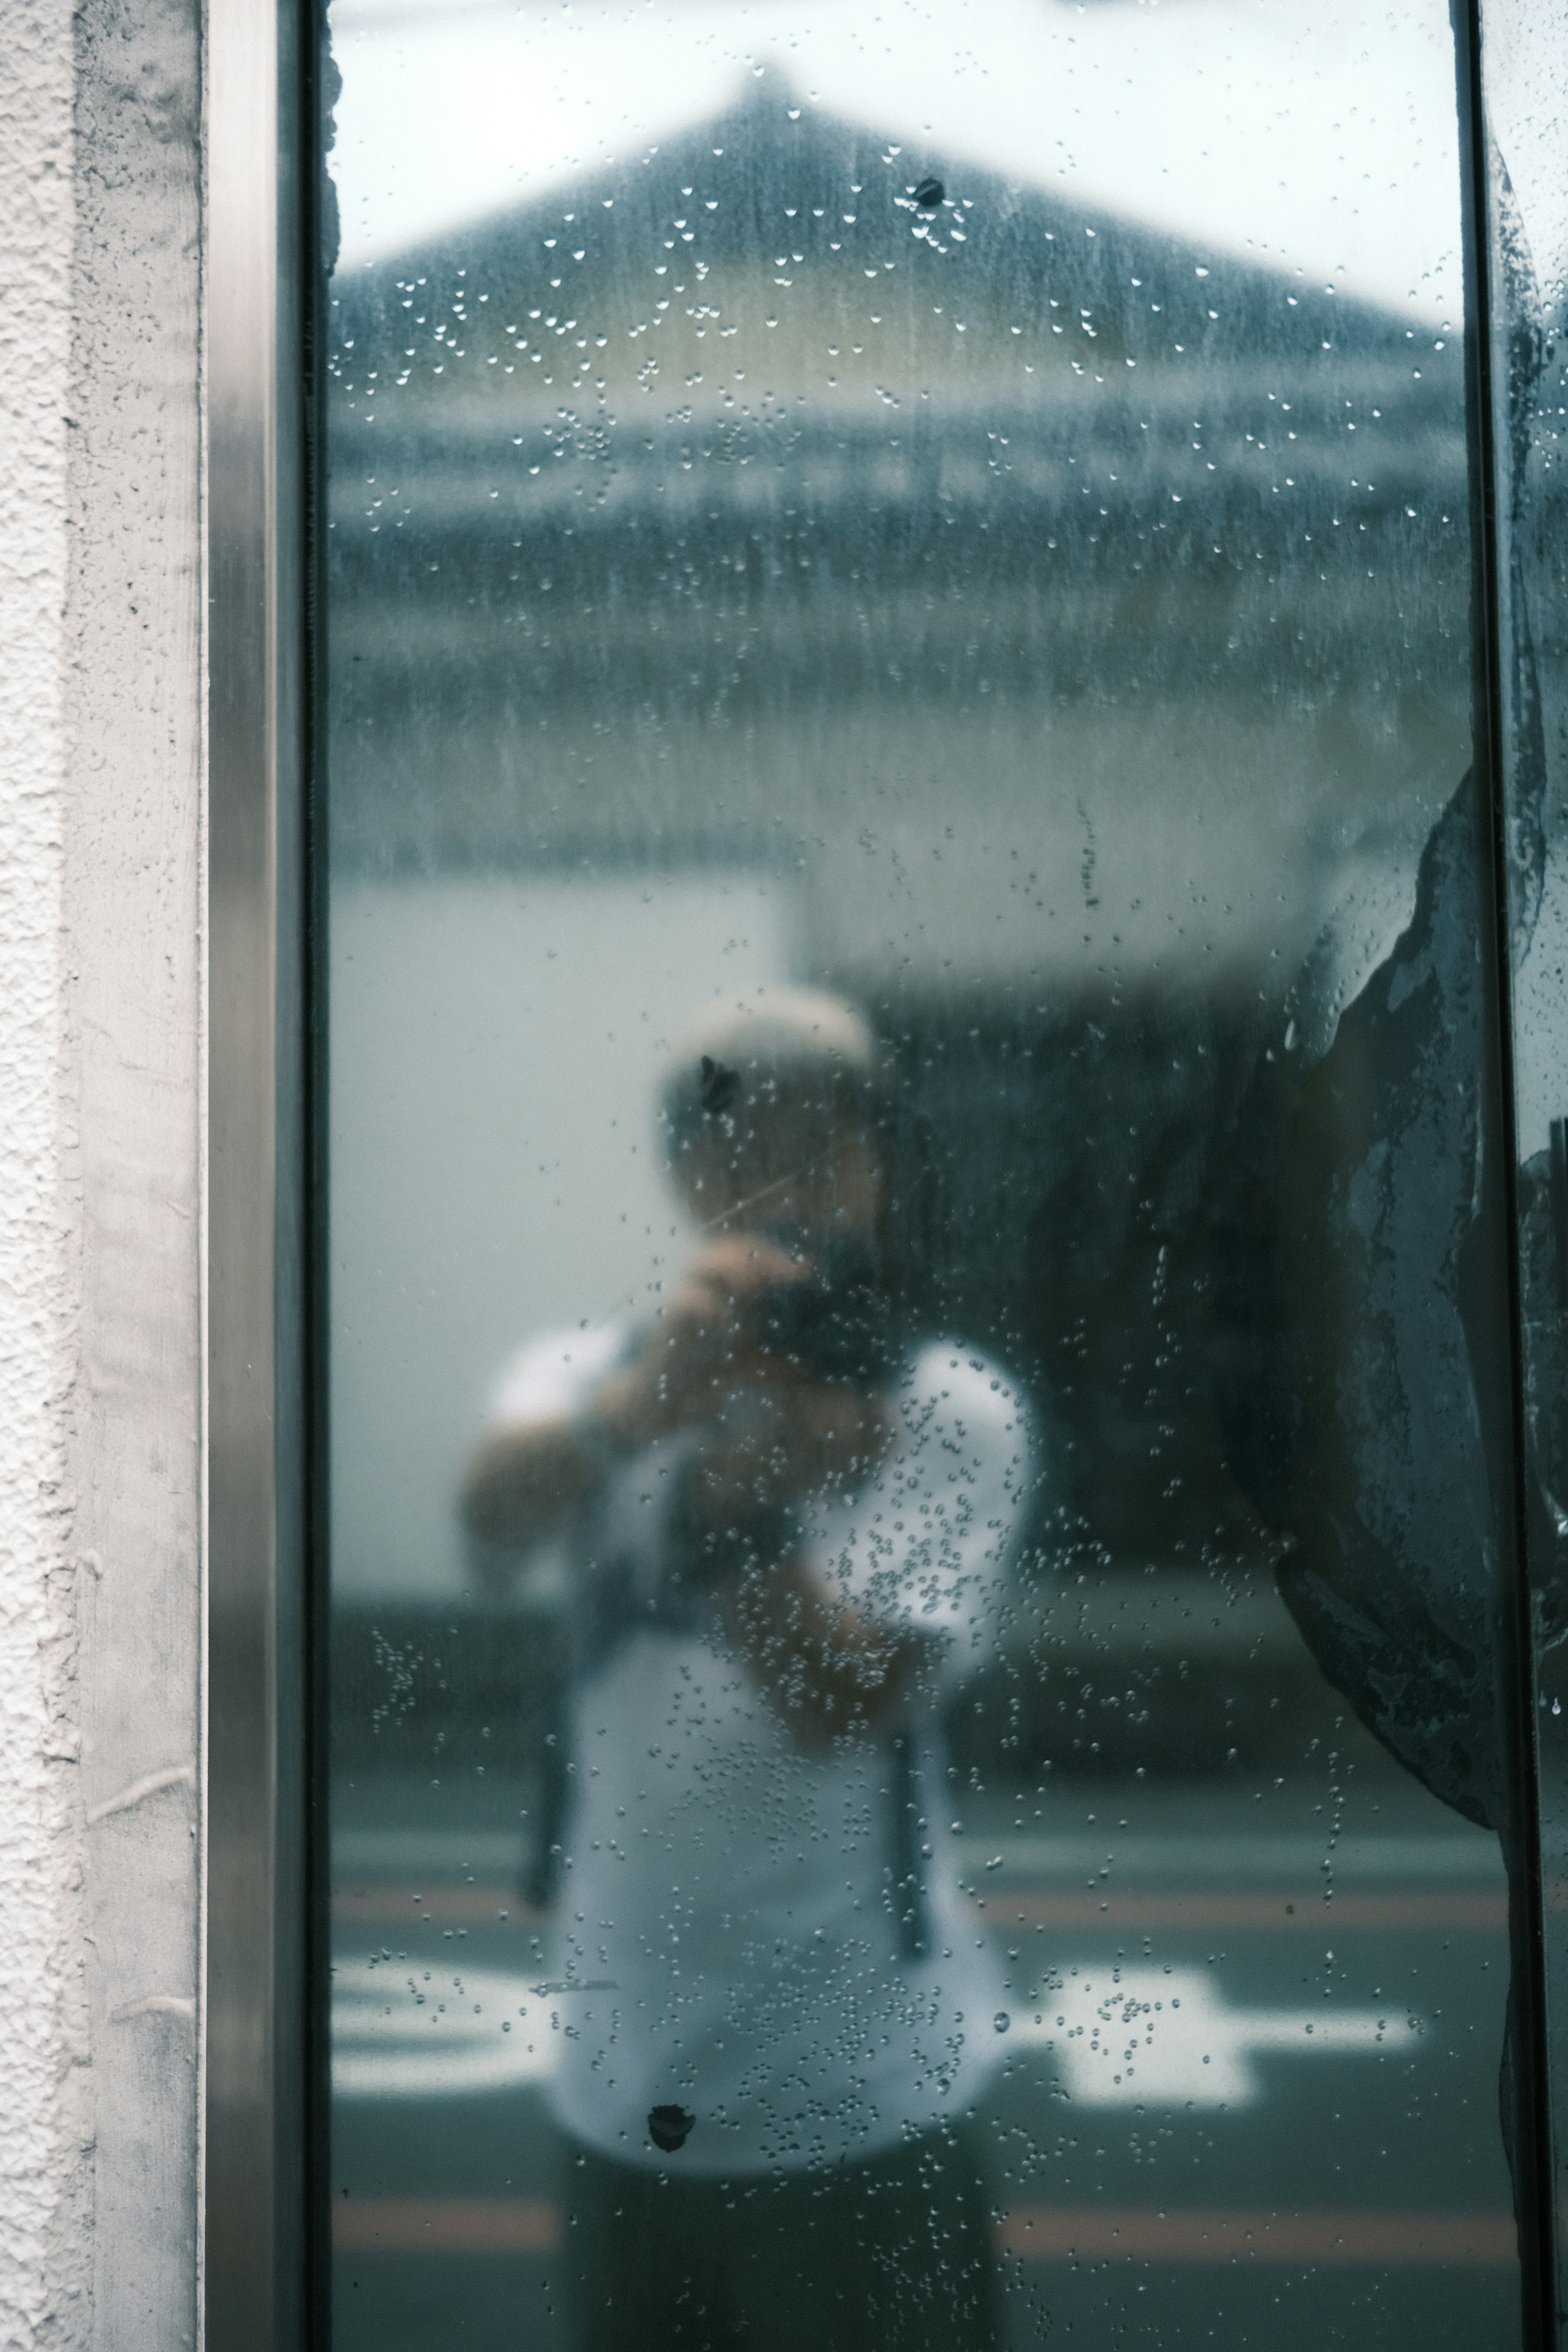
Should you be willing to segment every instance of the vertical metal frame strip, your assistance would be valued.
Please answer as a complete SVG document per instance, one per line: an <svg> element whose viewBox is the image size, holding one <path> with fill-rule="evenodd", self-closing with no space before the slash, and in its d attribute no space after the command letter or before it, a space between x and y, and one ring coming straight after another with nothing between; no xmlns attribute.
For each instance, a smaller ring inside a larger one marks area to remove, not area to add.
<svg viewBox="0 0 1568 2352"><path fill-rule="evenodd" d="M1508 1360L1487 1369L1504 1386L1510 1446L1509 1492L1499 1495L1505 1721L1512 1817L1505 1844L1510 1883L1511 2116L1510 2162L1519 2232L1524 2342L1530 2352L1557 2341L1558 2293L1541 1861L1541 1813L1531 1649L1521 1293L1519 1260L1515 1067L1510 949L1502 563L1498 500L1504 479L1507 385L1498 381L1492 153L1488 135L1483 75L1483 0L1453 0L1465 238L1465 329L1469 450L1475 744L1480 818L1478 868L1483 878L1482 950L1489 995L1494 1068L1487 1074L1483 1111L1495 1239L1507 1270Z"/></svg>
<svg viewBox="0 0 1568 2352"><path fill-rule="evenodd" d="M205 315L209 706L207 1683L205 2262L205 2340L214 2352L258 2352L302 2341L304 2228L304 1919L300 1593L303 1546L301 802L304 783L302 549L304 530L299 210L299 27L293 0L210 0L207 17Z"/></svg>

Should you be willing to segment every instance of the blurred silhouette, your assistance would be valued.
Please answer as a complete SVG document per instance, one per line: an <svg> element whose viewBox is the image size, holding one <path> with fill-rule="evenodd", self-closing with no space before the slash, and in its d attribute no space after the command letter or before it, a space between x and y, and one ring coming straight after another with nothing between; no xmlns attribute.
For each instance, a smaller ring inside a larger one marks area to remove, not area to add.
<svg viewBox="0 0 1568 2352"><path fill-rule="evenodd" d="M1217 1323L1215 1391L1235 1469L1279 1539L1279 1589L1325 1675L1397 1760L1445 1803L1499 1834L1509 1872L1514 1955L1530 1948L1530 1877L1538 1866L1527 1798L1529 1730L1518 1709L1529 1612L1542 1653L1568 1628L1568 1518L1563 1510L1564 1161L1561 1139L1520 1170L1510 1233L1496 1080L1496 1007L1479 940L1486 810L1472 773L1455 793L1426 845L1410 922L1310 1063L1283 1032L1260 1057L1232 1125L1217 1139L1209 1190ZM1517 1981L1510 1985L1500 2080L1501 2118L1529 2268L1537 2215L1521 2187L1539 2167L1535 2023ZM1515 1455L1508 1264L1517 1247L1521 1299L1522 1444ZM1532 1591L1522 1590L1521 1537L1531 1562Z"/></svg>
<svg viewBox="0 0 1568 2352"><path fill-rule="evenodd" d="M953 1679L994 1647L1011 1549L1032 1475L1022 1409L998 1371L973 1349L917 1332L889 1269L890 1098L870 1030L838 998L781 989L708 1021L677 1058L661 1108L670 1171L700 1239L658 1312L532 1341L508 1369L463 1485L463 1513L491 1585L549 1545L564 1574L573 1660L556 1870L565 1960L552 2103L563 2139L570 2301L584 2352L676 2330L692 2346L910 2347L996 2340L982 2158L964 2118L1000 2059L1006 1985L959 1891L956 1807L940 1717Z"/></svg>

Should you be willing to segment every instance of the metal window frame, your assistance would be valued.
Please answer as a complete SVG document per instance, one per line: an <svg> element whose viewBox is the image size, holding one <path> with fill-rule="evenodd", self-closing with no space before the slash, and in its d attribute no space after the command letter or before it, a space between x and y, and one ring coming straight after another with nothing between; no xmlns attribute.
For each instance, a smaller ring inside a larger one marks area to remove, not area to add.
<svg viewBox="0 0 1568 2352"><path fill-rule="evenodd" d="M205 37L205 336L208 622L207 1261L205 2053L202 2248L205 2342L226 2352L268 2352L311 2337L310 1999L321 1971L311 1969L308 1575L312 1412L309 1330L310 1099L307 811L311 775L310 316L317 297L307 237L316 192L309 0L209 0Z"/></svg>
<svg viewBox="0 0 1568 2352"><path fill-rule="evenodd" d="M1482 871L1489 886L1482 938L1494 1049L1486 1145L1496 1150L1507 1283L1509 1361L1497 1374L1508 1381L1511 1442L1510 1493L1498 1504L1512 1575L1501 1595L1502 1633L1519 1698L1508 1726L1512 1850L1509 1852L1514 2179L1526 2345L1555 2347L1568 2341L1563 2269L1568 2260L1568 2205L1559 2205L1559 2177L1568 2115L1568 2084L1560 2068L1563 2018L1553 1999L1563 1964L1563 1937L1549 1926L1544 1824L1552 1799L1561 1813L1561 1758L1543 1771L1544 1657L1538 1652L1537 1618L1558 1563L1533 1559L1531 1491L1538 1475L1528 1456L1515 971L1512 965L1513 894L1529 883L1511 849L1518 811L1529 798L1523 740L1532 716L1524 707L1542 688L1527 652L1528 687L1517 672L1519 614L1510 591L1521 498L1527 498L1515 374L1520 347L1539 322L1519 314L1506 261L1505 159L1493 143L1486 106L1489 35L1505 56L1528 20L1520 0L1450 0L1457 52L1466 292L1465 340L1471 449L1472 624L1477 673L1476 761L1485 783ZM1549 631L1554 614L1537 614Z"/></svg>
<svg viewBox="0 0 1568 2352"><path fill-rule="evenodd" d="M310 1573L321 1437L314 1124L324 1062L319 982L310 982L315 878L309 856L323 625L314 499L320 156L315 0L208 0L205 30L205 359L207 421L208 748L205 1870L202 2250L204 2338L214 2352L274 2352L326 2339L325 2210L313 2141L321 2105L311 2085L325 2047L315 2009L326 1980L312 1945L324 1916L313 1822L324 1618ZM1477 758L1485 777L1497 1087L1489 1121L1511 1186L1512 1114L1504 813L1508 754L1500 713L1497 408L1506 401L1492 310L1489 165L1481 115L1485 0L1453 0L1466 258L1478 698ZM1517 1580L1510 1634L1523 1706L1512 1764L1525 1859L1514 1874L1513 1963L1528 2063L1519 2137L1526 2346L1559 2341L1537 1799L1522 1525L1524 1463L1514 1461ZM1510 1202L1514 1422L1520 1427L1519 1307Z"/></svg>

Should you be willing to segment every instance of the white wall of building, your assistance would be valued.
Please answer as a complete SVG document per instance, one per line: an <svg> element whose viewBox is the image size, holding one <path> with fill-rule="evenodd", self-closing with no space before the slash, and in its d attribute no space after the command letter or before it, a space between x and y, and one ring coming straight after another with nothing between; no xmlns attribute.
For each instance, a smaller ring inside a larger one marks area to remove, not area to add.
<svg viewBox="0 0 1568 2352"><path fill-rule="evenodd" d="M0 47L0 2040L5 2053L6 2127L0 2139L0 2345L175 2347L196 2339L201 1847L202 648L199 9L185 0L18 0Z"/></svg>
<svg viewBox="0 0 1568 2352"><path fill-rule="evenodd" d="M787 881L736 868L604 877L496 874L339 883L331 907L331 1265L333 1600L460 1604L468 1588L455 1501L459 1478L502 1366L529 1338L655 1310L659 1280L691 1236L667 1180L655 1113L658 1090L681 1034L704 1009L790 977L795 911Z"/></svg>

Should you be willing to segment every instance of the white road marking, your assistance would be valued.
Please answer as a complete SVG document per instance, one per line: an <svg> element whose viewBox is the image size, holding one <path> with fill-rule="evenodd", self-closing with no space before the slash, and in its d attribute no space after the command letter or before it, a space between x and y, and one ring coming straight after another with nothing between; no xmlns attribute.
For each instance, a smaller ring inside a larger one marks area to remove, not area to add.
<svg viewBox="0 0 1568 2352"><path fill-rule="evenodd" d="M1302 2010L1244 2009L1227 2004L1211 1969L1123 1969L1068 1978L1061 1992L1008 2015L1008 2032L1028 2045L1054 2052L1060 2063L1063 2091L1075 2103L1096 2107L1131 2105L1239 2107L1253 2105L1264 2095L1265 2084L1254 2062L1262 2053L1334 2057L1411 2050L1425 2021L1389 2011L1336 2009L1327 2003Z"/></svg>
<svg viewBox="0 0 1568 2352"><path fill-rule="evenodd" d="M337 1962L331 1975L331 2074L334 2095L350 2099L450 2097L542 2082L553 2071L564 1996L540 1998L526 1978L499 1969L412 1969L406 1961Z"/></svg>
<svg viewBox="0 0 1568 2352"><path fill-rule="evenodd" d="M1123 1969L1068 1977L1062 1989L1043 2000L1000 2011L992 2026L1002 2056L1021 2046L1056 2057L1061 2094L1087 2107L1246 2107L1266 2094L1258 2058L1407 2054L1418 2045L1425 2021L1388 2010L1246 2009L1227 2004L1211 1969ZM340 1961L332 1974L332 2083L335 2095L347 2099L452 2097L542 2084L553 2073L563 2029L573 2021L573 1993L538 1994L530 1979L500 1969L412 1969L405 1960Z"/></svg>

